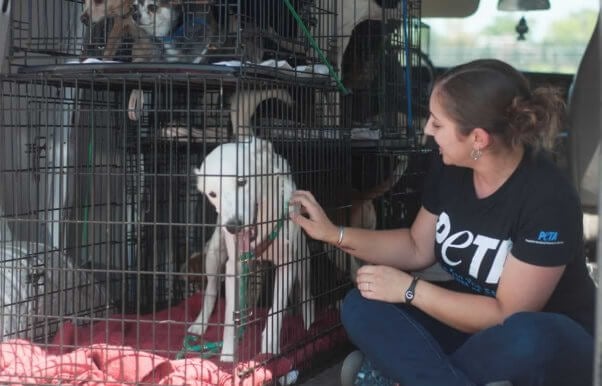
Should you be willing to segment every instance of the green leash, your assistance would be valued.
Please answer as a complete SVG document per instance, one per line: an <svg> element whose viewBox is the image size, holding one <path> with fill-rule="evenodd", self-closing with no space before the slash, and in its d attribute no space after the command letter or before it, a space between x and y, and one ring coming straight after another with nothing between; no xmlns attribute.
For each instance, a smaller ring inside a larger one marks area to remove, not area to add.
<svg viewBox="0 0 602 386"><path fill-rule="evenodd" d="M344 95L349 95L350 93L348 89L344 85L341 80L339 76L335 71L332 65L326 57L324 53L320 48L311 33L290 1L291 0L282 0L303 32L308 39L311 45L316 51L323 64L327 66L329 73L335 81L340 92ZM339 62L339 67L341 64Z"/></svg>
<svg viewBox="0 0 602 386"><path fill-rule="evenodd" d="M183 347L176 355L176 359L181 359L185 358L187 353L193 352L198 353L203 358L209 358L215 355L217 355L223 346L223 341L207 342L203 344L194 344L199 336L186 334L184 338ZM239 287L239 296L241 304L240 309L246 309L246 297L247 277L249 273L248 263L252 260L257 257L253 251L246 251L241 254L239 259L242 264L242 268L243 272L241 285ZM277 237L284 224L285 217L283 216L282 218L278 219L275 227L268 235L267 239L272 243ZM241 326L238 330L238 338L241 338L244 332L244 326Z"/></svg>

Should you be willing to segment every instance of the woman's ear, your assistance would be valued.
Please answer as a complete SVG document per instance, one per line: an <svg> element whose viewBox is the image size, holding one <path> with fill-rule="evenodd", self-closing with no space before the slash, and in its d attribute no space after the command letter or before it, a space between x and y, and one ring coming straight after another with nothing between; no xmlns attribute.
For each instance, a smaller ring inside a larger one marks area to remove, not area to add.
<svg viewBox="0 0 602 386"><path fill-rule="evenodd" d="M469 137L471 138L474 144L479 149L485 149L491 145L493 137L483 128L474 128Z"/></svg>

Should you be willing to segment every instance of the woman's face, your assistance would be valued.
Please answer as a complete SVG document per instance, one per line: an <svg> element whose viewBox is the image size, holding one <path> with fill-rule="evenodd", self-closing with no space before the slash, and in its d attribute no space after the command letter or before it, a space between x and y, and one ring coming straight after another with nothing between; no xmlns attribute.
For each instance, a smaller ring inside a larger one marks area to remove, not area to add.
<svg viewBox="0 0 602 386"><path fill-rule="evenodd" d="M469 140L470 137L465 137L459 134L456 123L451 119L443 109L439 101L439 94L436 89L431 95L429 104L430 114L425 127L425 133L433 137L439 148L443 161L446 165L467 166L471 165L470 153L473 145Z"/></svg>

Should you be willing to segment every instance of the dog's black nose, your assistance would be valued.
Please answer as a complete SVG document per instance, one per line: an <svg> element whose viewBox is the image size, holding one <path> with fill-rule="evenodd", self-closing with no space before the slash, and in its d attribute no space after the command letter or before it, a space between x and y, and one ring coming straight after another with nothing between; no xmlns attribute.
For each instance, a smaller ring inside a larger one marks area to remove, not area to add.
<svg viewBox="0 0 602 386"><path fill-rule="evenodd" d="M84 25L88 26L90 21L89 15L86 13L85 13L80 16L80 20Z"/></svg>
<svg viewBox="0 0 602 386"><path fill-rule="evenodd" d="M241 229L243 224L242 223L238 218L235 218L228 220L225 225L226 229L230 234L234 234L238 233L240 229Z"/></svg>

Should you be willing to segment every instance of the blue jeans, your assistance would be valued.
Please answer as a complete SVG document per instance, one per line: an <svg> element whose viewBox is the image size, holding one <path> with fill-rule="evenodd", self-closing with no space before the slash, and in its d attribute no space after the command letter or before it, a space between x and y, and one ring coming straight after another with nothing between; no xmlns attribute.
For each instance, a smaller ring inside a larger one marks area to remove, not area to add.
<svg viewBox="0 0 602 386"><path fill-rule="evenodd" d="M403 385L416 386L473 386L501 380L511 381L514 386L592 386L594 342L592 335L572 319L560 314L537 312L523 312L512 315L501 324L471 335L461 332L443 324L414 307L365 299L356 288L346 295L341 312L342 321L350 339L382 374Z"/></svg>

